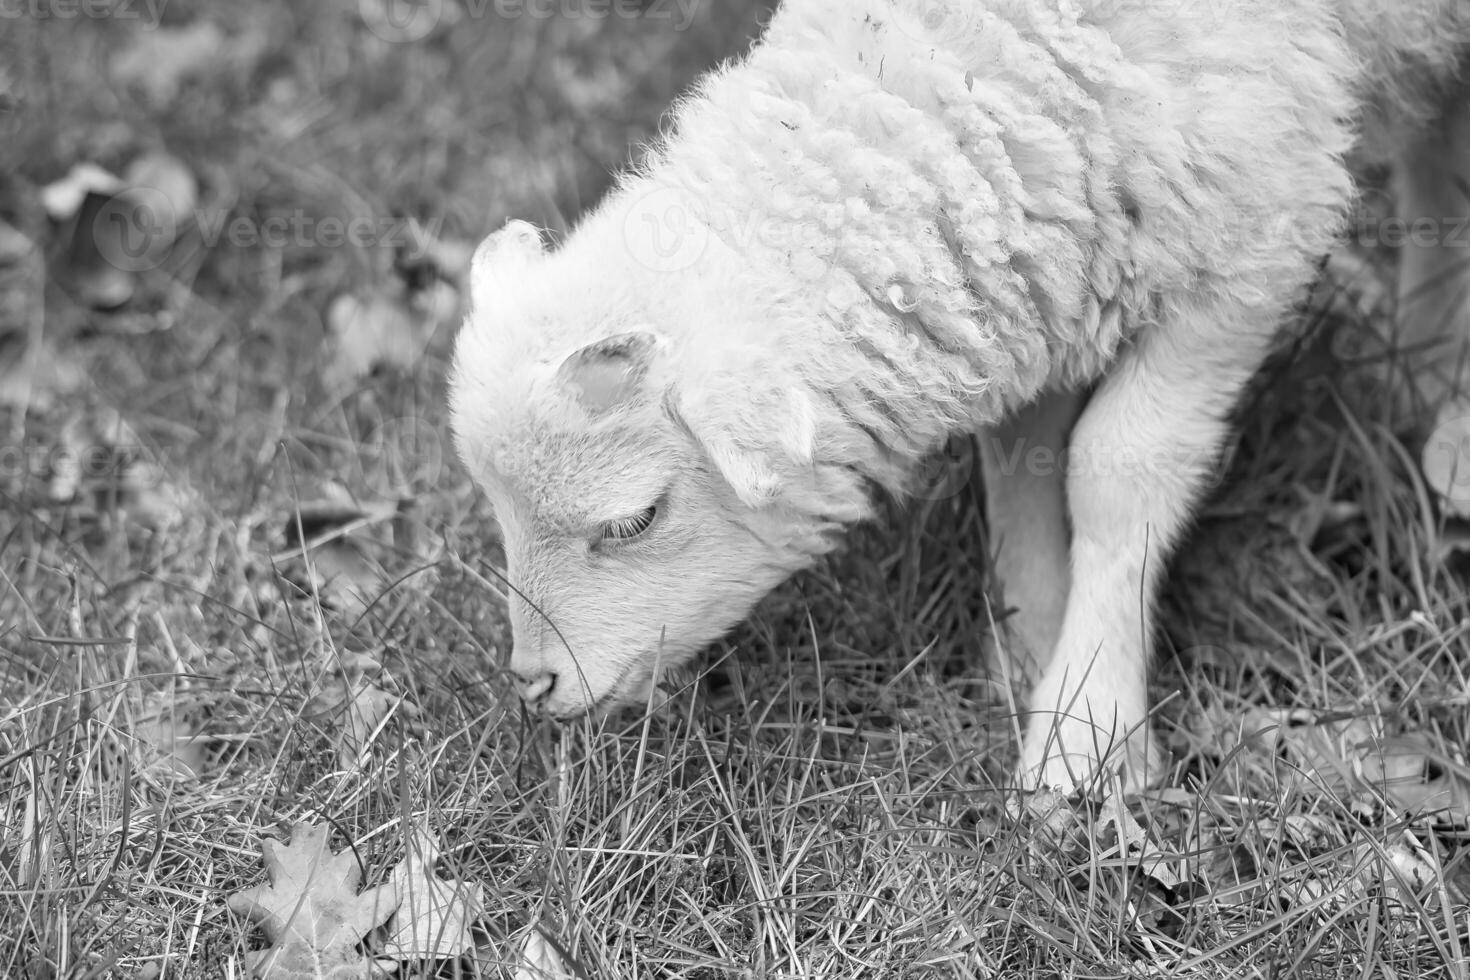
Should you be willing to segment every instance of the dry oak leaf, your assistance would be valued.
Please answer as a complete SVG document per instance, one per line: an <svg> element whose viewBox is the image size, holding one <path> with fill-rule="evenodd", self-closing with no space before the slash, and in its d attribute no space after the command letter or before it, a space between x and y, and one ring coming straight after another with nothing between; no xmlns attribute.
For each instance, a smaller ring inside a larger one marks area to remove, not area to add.
<svg viewBox="0 0 1470 980"><path fill-rule="evenodd" d="M521 963L515 975L515 980L573 980L581 975L565 960L559 948L539 927L532 929L526 938L521 954Z"/></svg>
<svg viewBox="0 0 1470 980"><path fill-rule="evenodd" d="M198 777L205 771L208 758L209 738L199 731L187 708L172 697L161 694L148 699L141 714L132 721L132 751L139 768L160 777L190 779Z"/></svg>
<svg viewBox="0 0 1470 980"><path fill-rule="evenodd" d="M261 846L269 882L228 897L228 908L262 927L273 946L246 954L248 975L265 980L358 980L370 975L371 963L357 947L365 935L388 919L396 907L394 886L388 884L357 893L363 871L351 850L334 855L327 845L328 827L301 823L293 828L289 845L266 839Z"/></svg>
<svg viewBox="0 0 1470 980"><path fill-rule="evenodd" d="M434 877L433 870L441 852L426 832L416 831L411 836L407 855L392 871L390 877L399 903L392 932L385 943L382 955L396 961L454 959L472 950L475 944L469 929L484 909L483 885Z"/></svg>
<svg viewBox="0 0 1470 980"><path fill-rule="evenodd" d="M359 296L349 293L339 294L329 304L323 316L329 343L322 377L328 388L335 391L354 385L380 367L409 371L421 358L437 330L456 318L461 308L460 294L452 284L439 280L421 289L409 289L400 283Z"/></svg>
<svg viewBox="0 0 1470 980"><path fill-rule="evenodd" d="M418 714L417 706L378 686L376 682L384 676L383 668L374 657L365 653L348 653L341 656L339 667L309 702L306 716L326 726L337 725L337 736L334 741L340 769L356 769L384 723L396 710L411 719Z"/></svg>
<svg viewBox="0 0 1470 980"><path fill-rule="evenodd" d="M1422 449L1421 468L1426 481L1438 496L1447 516L1459 519L1470 518L1470 401L1454 400L1441 407L1437 415L1435 428Z"/></svg>
<svg viewBox="0 0 1470 980"><path fill-rule="evenodd" d="M394 518L400 508L397 501L358 502L349 488L339 483L327 483L320 500L299 503L286 522L284 532L287 548L277 553L272 560L282 563L304 561L306 574L305 588L314 589L323 603L356 616L363 614L390 581L384 570L366 551L371 539L359 540L358 532L365 532Z"/></svg>
<svg viewBox="0 0 1470 980"><path fill-rule="evenodd" d="M1362 759L1362 779L1371 786L1381 790L1395 810L1421 812L1446 823L1470 824L1470 768L1451 756L1424 733L1408 733L1383 739Z"/></svg>
<svg viewBox="0 0 1470 980"><path fill-rule="evenodd" d="M1176 869L1179 861L1167 854L1125 806L1121 797L1114 793L1103 803L1103 814L1099 829L1104 831L1112 827L1117 837L1110 850L1115 849L1120 857L1166 888L1176 889L1183 880Z"/></svg>

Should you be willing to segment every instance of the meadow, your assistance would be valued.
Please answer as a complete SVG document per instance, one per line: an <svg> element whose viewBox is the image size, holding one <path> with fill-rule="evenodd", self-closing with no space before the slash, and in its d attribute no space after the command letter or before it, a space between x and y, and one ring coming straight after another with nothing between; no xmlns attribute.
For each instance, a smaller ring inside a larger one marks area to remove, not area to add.
<svg viewBox="0 0 1470 980"><path fill-rule="evenodd" d="M657 131L668 105L701 71L747 47L769 8L742 0L423 0L26 2L0 8L0 976L20 978L246 977L246 954L270 942L227 899L263 882L262 844L304 823L327 827L332 852L353 854L365 888L388 880L419 838L435 841L437 879L480 886L460 939L430 955L389 956L391 921L338 945L345 959L397 977L532 977L527 941L555 948L550 977L647 978L1358 977L1470 979L1470 531L1424 487L1416 426L1390 330L1394 242L1380 231L1377 192L1242 406L1215 488L1169 573L1152 695L1172 765L1166 786L1135 798L1084 801L1017 792L1011 781L1019 721L1010 685L983 668L983 641L1006 612L988 600L994 532L984 526L973 446L955 443L915 499L891 505L826 564L790 582L671 688L663 708L557 727L523 714L504 670L510 643L495 526L451 450L443 390L468 247L512 216L562 235ZM81 163L115 175L116 185L73 171Z"/></svg>

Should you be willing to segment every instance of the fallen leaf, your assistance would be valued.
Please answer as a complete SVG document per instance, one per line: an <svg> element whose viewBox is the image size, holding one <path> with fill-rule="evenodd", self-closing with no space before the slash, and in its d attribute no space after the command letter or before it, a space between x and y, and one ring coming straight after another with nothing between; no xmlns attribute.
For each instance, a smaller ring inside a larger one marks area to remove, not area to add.
<svg viewBox="0 0 1470 980"><path fill-rule="evenodd" d="M364 540L359 533L391 520L400 507L397 501L371 501L358 503L343 485L327 482L320 499L300 503L285 524L286 548L275 556L276 562L303 562L309 585L325 606L337 609L354 618L363 614L380 594L388 579L384 570L367 551L370 540Z"/></svg>
<svg viewBox="0 0 1470 980"><path fill-rule="evenodd" d="M1405 904L1425 894L1427 889L1443 880L1443 870L1431 861L1421 845L1408 834L1404 834L1400 840L1378 845L1363 843L1354 848L1354 863L1357 868L1362 886L1381 888L1386 896L1396 901L1402 910Z"/></svg>
<svg viewBox="0 0 1470 980"><path fill-rule="evenodd" d="M1008 797L1005 804L1007 816L1022 827L1021 836L1026 842L1029 852L1039 857L1050 857L1060 853L1081 853L1090 849L1089 822L1085 819L1090 801L1075 802L1056 789L1043 788L1035 791L1023 792Z"/></svg>
<svg viewBox="0 0 1470 980"><path fill-rule="evenodd" d="M38 345L0 339L0 360L10 365L0 369L0 406L22 409L46 410L54 406L59 398L80 388L86 379L81 367L59 355L47 344Z"/></svg>
<svg viewBox="0 0 1470 980"><path fill-rule="evenodd" d="M333 482L324 484L319 499L299 503L283 528L287 546L276 553L272 560L306 572L302 587L314 591L324 604L353 619L362 616L382 595L383 591L407 573L430 574L443 549L442 537L432 533L416 500L410 498L358 500L344 485ZM364 447L364 477L393 489L409 490L411 483L423 481L427 474L408 469L416 460L400 458L400 454L439 449L437 441L430 446L419 428L385 430L371 447Z"/></svg>
<svg viewBox="0 0 1470 980"><path fill-rule="evenodd" d="M1126 807L1121 796L1114 794L1103 803L1103 815L1098 828L1102 833L1112 828L1116 839L1101 856L1108 856L1108 851L1114 850L1131 865L1137 867L1144 875L1169 889L1177 888L1182 879L1175 867L1179 862L1179 858L1166 855Z"/></svg>
<svg viewBox="0 0 1470 980"><path fill-rule="evenodd" d="M556 946L536 927L527 936L521 952L520 965L515 975L515 980L573 980L578 976L567 963Z"/></svg>
<svg viewBox="0 0 1470 980"><path fill-rule="evenodd" d="M460 306L459 292L444 280L436 280L423 289L411 291L394 288L379 289L364 295L342 294L332 300L323 316L329 343L322 380L330 390L354 384L381 367L406 371L417 364L434 333L454 318Z"/></svg>
<svg viewBox="0 0 1470 980"><path fill-rule="evenodd" d="M1449 755L1444 748L1420 732L1384 736L1381 723L1357 713L1319 722L1311 711L1251 709L1244 727L1267 733L1270 745L1318 782L1339 793L1353 795L1369 806L1381 794L1396 810L1428 815L1446 823L1470 823L1470 769Z"/></svg>
<svg viewBox="0 0 1470 980"><path fill-rule="evenodd" d="M450 238L439 238L429 228L410 217L407 222L407 239L414 244L408 254L400 256L400 264L406 267L404 271L410 272L421 266L425 266L439 277L464 289L467 284L472 257L477 244L473 242Z"/></svg>
<svg viewBox="0 0 1470 980"><path fill-rule="evenodd" d="M396 907L394 885L383 885L357 893L363 871L351 850L333 855L327 844L328 828L322 825L300 824L293 828L289 845L266 839L261 846L269 883L256 886L228 897L228 908L262 927L272 946L245 954L249 975L274 980L359 980L368 975L370 961L357 947L366 935L389 919Z"/></svg>
<svg viewBox="0 0 1470 980"><path fill-rule="evenodd" d="M1441 751L1431 739L1421 733L1410 733L1384 739L1365 755L1361 764L1361 779L1371 787L1381 790L1395 809L1430 815L1447 823L1470 824L1470 769Z"/></svg>
<svg viewBox="0 0 1470 980"><path fill-rule="evenodd" d="M1421 466L1426 483L1439 497L1446 513L1459 518L1470 518L1470 405L1463 401L1453 401L1440 408L1434 429L1426 441L1422 451Z"/></svg>
<svg viewBox="0 0 1470 980"><path fill-rule="evenodd" d="M1439 562L1444 563L1470 555L1470 524L1462 520L1444 521L1444 527L1440 529L1434 544L1435 555Z"/></svg>
<svg viewBox="0 0 1470 980"><path fill-rule="evenodd" d="M70 224L68 245L63 262L58 268L58 279L66 283L79 303L96 310L114 310L127 304L133 297L137 288L137 272L148 265L151 243L157 239L144 228L135 227L132 222L140 216L131 206L115 197L89 192L84 198L77 214Z"/></svg>
<svg viewBox="0 0 1470 980"><path fill-rule="evenodd" d="M141 769L159 775L190 779L204 772L209 739L197 732L187 715L169 698L160 696L152 698L141 715L134 719L131 728L133 749Z"/></svg>
<svg viewBox="0 0 1470 980"><path fill-rule="evenodd" d="M382 724L403 701L402 697L365 683L360 683L351 689L350 695L345 701L339 719L341 729L338 744L339 762L343 769L360 763L363 754L370 745L372 739ZM406 705L405 710L411 713L414 706Z"/></svg>
<svg viewBox="0 0 1470 980"><path fill-rule="evenodd" d="M310 550L360 530L392 519L400 507L399 501L387 500L360 501L342 484L330 481L323 484L319 498L299 502L286 523L285 532L288 548L276 556L277 561L287 560L301 548Z"/></svg>
<svg viewBox="0 0 1470 980"><path fill-rule="evenodd" d="M1285 749L1290 759L1304 771L1319 778L1323 784L1335 788L1350 786L1354 780L1354 761L1379 738L1380 728L1361 714L1328 720L1318 720L1319 716L1310 711L1290 710L1273 712L1261 711L1255 713L1256 717L1277 724L1274 734L1277 746Z"/></svg>
<svg viewBox="0 0 1470 980"><path fill-rule="evenodd" d="M398 909L393 921L392 932L383 947L383 957L400 962L454 959L474 949L470 928L484 909L483 885L438 878L433 873L440 852L427 831L416 829L410 834L408 851L403 861L392 870L390 878L396 890Z"/></svg>
<svg viewBox="0 0 1470 980"><path fill-rule="evenodd" d="M71 507L82 519L96 520L111 513L120 513L132 523L155 530L178 526L197 505L191 493L168 479L164 469L151 459L147 449L129 424L116 411L103 405L76 411L61 428L56 445L46 455L49 466L44 474L48 503Z"/></svg>
<svg viewBox="0 0 1470 980"><path fill-rule="evenodd" d="M95 169L80 172L76 167L68 177L47 189L53 201L48 208L62 214L76 205L62 233L68 245L59 274L80 302L95 309L116 310L134 297L140 274L161 267L168 259L177 237L194 221L199 199L199 184L192 170L178 158L163 152L149 152L134 159L120 180Z"/></svg>
<svg viewBox="0 0 1470 980"><path fill-rule="evenodd" d="M1255 902L1256 862L1249 849L1242 844L1238 834L1229 831L1223 832L1209 818L1191 821L1181 840L1180 852L1191 855L1189 866L1194 877L1201 881L1214 901L1223 905L1251 905Z"/></svg>
<svg viewBox="0 0 1470 980"><path fill-rule="evenodd" d="M65 176L41 188L39 195L42 206L52 220L59 222L75 217L88 194L97 194L104 197L110 197L122 189L124 185L120 177L94 164L84 162L73 165Z"/></svg>
<svg viewBox="0 0 1470 980"><path fill-rule="evenodd" d="M306 715L317 723L336 730L334 744L337 752L339 767L345 770L357 768L383 722L397 710L412 718L417 715L417 706L376 685L384 673L376 658L364 653L349 653L341 656L338 667L309 703Z"/></svg>
<svg viewBox="0 0 1470 980"><path fill-rule="evenodd" d="M46 410L57 397L79 388L84 378L80 368L59 356L50 343L45 326L45 304L46 268L41 248L29 236L0 219L0 406Z"/></svg>
<svg viewBox="0 0 1470 980"><path fill-rule="evenodd" d="M1365 332L1361 325L1381 320L1391 305L1392 291L1383 274L1366 256L1348 249L1339 249L1328 256L1322 275L1314 287L1312 309L1333 312L1348 323L1338 325L1338 333L1354 335L1346 342L1353 343ZM1345 347L1337 352L1349 361L1362 352ZM1334 336L1334 347L1339 348L1338 337Z"/></svg>
<svg viewBox="0 0 1470 980"><path fill-rule="evenodd" d="M139 156L131 162L123 177L124 188L114 196L135 211L131 216L135 225L146 226L155 239L149 248L164 254L188 222L192 222L199 202L199 183L192 169L179 158L165 152L151 152Z"/></svg>
<svg viewBox="0 0 1470 980"><path fill-rule="evenodd" d="M311 551L309 559L318 594L326 604L343 611L352 619L366 612L388 582L382 568L363 549L359 542L349 536L330 541Z"/></svg>
<svg viewBox="0 0 1470 980"><path fill-rule="evenodd" d="M33 760L22 760L17 766L16 789L24 804L18 825L11 822L7 835L7 845L17 857L15 874L23 888L50 888L56 880L56 863L58 816L54 809L54 794L50 789L57 774L47 766L39 765ZM58 849L65 852L65 843Z"/></svg>
<svg viewBox="0 0 1470 980"><path fill-rule="evenodd" d="M1217 758L1227 758L1246 746L1248 751L1265 751L1283 758L1315 782L1334 790L1342 790L1353 784L1356 760L1365 746L1371 746L1379 736L1381 724L1360 710L1335 715L1303 709L1249 707L1232 711L1219 704L1209 704L1186 720L1188 746L1191 750L1202 751Z"/></svg>

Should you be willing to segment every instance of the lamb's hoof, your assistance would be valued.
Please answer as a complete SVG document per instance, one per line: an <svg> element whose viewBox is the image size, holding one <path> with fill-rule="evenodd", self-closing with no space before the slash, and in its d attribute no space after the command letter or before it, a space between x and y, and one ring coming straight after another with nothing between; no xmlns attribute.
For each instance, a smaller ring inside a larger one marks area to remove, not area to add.
<svg viewBox="0 0 1470 980"><path fill-rule="evenodd" d="M1140 726L1121 741L1080 719L1062 719L1053 724L1037 725L1034 717L1023 743L1018 779L1023 790L1052 789L1071 794L1105 797L1119 791L1128 794L1143 792L1163 776L1167 768L1162 752L1147 726Z"/></svg>

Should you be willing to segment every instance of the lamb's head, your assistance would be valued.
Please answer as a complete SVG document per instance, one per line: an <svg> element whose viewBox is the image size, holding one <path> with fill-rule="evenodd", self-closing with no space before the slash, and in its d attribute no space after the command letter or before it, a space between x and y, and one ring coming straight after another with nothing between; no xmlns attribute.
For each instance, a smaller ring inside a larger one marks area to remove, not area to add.
<svg viewBox="0 0 1470 980"><path fill-rule="evenodd" d="M862 515L864 489L849 467L823 467L812 459L812 421L793 420L788 406L761 403L758 389L690 352L699 342L673 316L710 316L709 309L682 309L663 292L656 299L609 255L577 250L577 238L548 253L532 226L515 221L480 245L471 267L472 310L457 342L450 404L459 454L491 503L502 532L514 637L510 665L518 691L528 704L550 716L567 717L645 698L662 670L679 665L740 620L767 591L830 546L837 526Z"/></svg>

